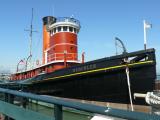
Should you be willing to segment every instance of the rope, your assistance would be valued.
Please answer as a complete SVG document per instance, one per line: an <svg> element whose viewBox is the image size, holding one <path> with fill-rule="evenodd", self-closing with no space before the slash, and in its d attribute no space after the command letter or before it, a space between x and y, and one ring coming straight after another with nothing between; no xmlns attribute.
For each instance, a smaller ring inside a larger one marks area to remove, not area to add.
<svg viewBox="0 0 160 120"><path fill-rule="evenodd" d="M124 59L124 62L126 62L126 72L127 80L128 88L129 92L128 90L129 94L130 102L131 106L131 110L134 111L133 102L131 90L130 79L129 74L129 70L128 63L129 63L128 59Z"/></svg>
<svg viewBox="0 0 160 120"><path fill-rule="evenodd" d="M151 105L160 105L160 98L157 94L156 96L153 92L147 92L145 99L148 104Z"/></svg>

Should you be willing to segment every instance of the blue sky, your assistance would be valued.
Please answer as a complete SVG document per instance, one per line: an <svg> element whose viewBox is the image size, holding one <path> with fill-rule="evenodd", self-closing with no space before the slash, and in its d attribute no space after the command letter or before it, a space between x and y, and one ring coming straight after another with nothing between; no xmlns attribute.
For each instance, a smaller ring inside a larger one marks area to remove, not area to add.
<svg viewBox="0 0 160 120"><path fill-rule="evenodd" d="M29 28L30 24L31 14L31 9L34 8L34 19L33 23L34 29L38 31L38 33L34 33L33 38L33 59L41 59L42 47L42 17L50 15L54 15L55 17L72 16L72 15L81 22L81 28L78 39L79 51L80 55L84 50L86 54L86 60L92 60L104 57L109 56L115 55L114 37L118 37L122 39L128 50L130 52L143 49L143 19L147 20L147 21L153 25L152 29L147 30L148 48L154 47L156 50L158 69L159 71L160 63L159 65L160 53L160 13L159 15L160 7L160 0L0 0L0 16L1 14L0 25L1 26L0 33L1 37L0 42L0 53L1 57L0 62L0 69L9 69L14 70L19 60L27 57L29 53L29 33L23 30Z"/></svg>

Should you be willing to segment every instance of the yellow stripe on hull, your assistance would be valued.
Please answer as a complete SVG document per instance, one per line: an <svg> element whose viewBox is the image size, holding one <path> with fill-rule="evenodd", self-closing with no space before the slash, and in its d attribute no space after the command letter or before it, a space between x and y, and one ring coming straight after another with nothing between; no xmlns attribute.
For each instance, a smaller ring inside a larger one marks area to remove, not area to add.
<svg viewBox="0 0 160 120"><path fill-rule="evenodd" d="M74 76L84 74L92 73L96 72L109 70L114 69L126 67L126 65L120 65L118 66L109 67L98 69L92 70L81 72L71 74L60 76L49 78L43 80L47 81L48 80L52 80L62 78ZM136 65L140 65L145 64L152 63L155 61L143 61L141 62L140 62L128 64L129 67Z"/></svg>

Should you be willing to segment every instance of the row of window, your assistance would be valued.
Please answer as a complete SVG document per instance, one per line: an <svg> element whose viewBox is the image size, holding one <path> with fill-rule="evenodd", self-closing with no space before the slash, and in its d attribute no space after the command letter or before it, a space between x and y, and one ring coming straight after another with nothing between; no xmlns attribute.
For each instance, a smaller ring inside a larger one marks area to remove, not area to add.
<svg viewBox="0 0 160 120"><path fill-rule="evenodd" d="M58 32L69 32L76 33L77 35L78 31L76 28L67 26L60 26L58 27L57 27L51 30L50 33L52 35Z"/></svg>
<svg viewBox="0 0 160 120"><path fill-rule="evenodd" d="M76 47L71 46L70 49L71 50L76 49ZM55 49L57 48L53 48L53 51L57 50Z"/></svg>

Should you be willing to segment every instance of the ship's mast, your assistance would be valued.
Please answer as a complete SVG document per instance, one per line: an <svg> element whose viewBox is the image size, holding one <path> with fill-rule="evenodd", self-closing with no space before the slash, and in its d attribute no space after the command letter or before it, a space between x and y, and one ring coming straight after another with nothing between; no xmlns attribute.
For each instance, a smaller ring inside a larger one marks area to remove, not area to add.
<svg viewBox="0 0 160 120"><path fill-rule="evenodd" d="M32 56L32 38L33 32L37 32L38 31L34 31L33 28L33 7L32 9L32 13L31 20L30 29L25 29L25 31L29 31L30 33L30 39L29 52L29 56Z"/></svg>
<svg viewBox="0 0 160 120"><path fill-rule="evenodd" d="M28 60L31 61L32 53L32 38L33 32L37 32L38 31L34 31L33 28L33 7L32 9L32 13L31 20L30 29L26 29L25 31L29 31L30 33L30 38L29 51L29 56L27 58L26 64L26 68L24 69L28 70L27 69Z"/></svg>
<svg viewBox="0 0 160 120"><path fill-rule="evenodd" d="M31 57L32 53L32 39L33 27L32 22L33 24L33 7L32 10L32 14L31 19L30 32L30 54L29 54Z"/></svg>

